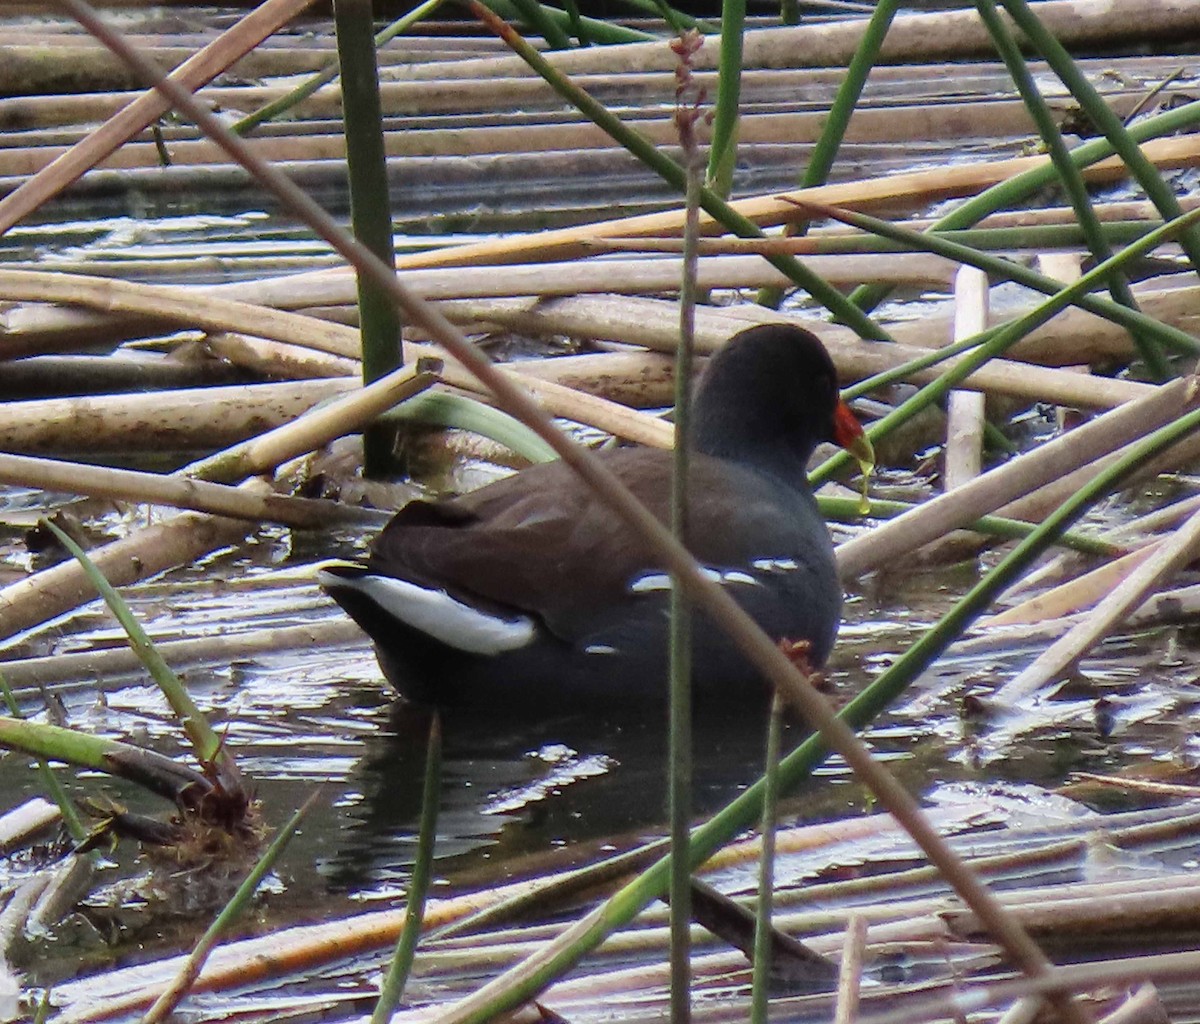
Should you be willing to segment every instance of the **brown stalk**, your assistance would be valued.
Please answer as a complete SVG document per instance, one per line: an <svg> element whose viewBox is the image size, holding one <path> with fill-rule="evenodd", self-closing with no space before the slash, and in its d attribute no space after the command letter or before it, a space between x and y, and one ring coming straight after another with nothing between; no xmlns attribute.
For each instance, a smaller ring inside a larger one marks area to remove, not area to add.
<svg viewBox="0 0 1200 1024"><path fill-rule="evenodd" d="M530 333L562 333L604 341L638 344L661 351L669 350L677 331L678 305L669 301L630 297L581 296L547 302L532 300L481 300L440 303L439 310L452 322L470 324L483 321ZM697 308L697 351L712 352L733 333L754 323L793 321L816 333L825 344L844 379L857 380L927 354L929 349L897 344L880 345L863 341L846 328L751 306L739 307ZM962 385L969 389L1027 397L1085 408L1110 408L1152 393L1155 386L1133 381L1102 378L996 358L971 375ZM935 379L945 368L938 366L912 375L912 380L923 382Z"/></svg>
<svg viewBox="0 0 1200 1024"><path fill-rule="evenodd" d="M309 625L267 628L235 634L218 634L179 640L166 640L155 643L156 649L173 668L195 664L227 664L240 658L248 658L265 652L349 645L361 642L362 633L352 622L342 619L331 619ZM92 675L99 680L99 688L103 689L106 681L140 669L141 663L136 653L126 646L6 661L2 665L4 676L14 689L71 682L89 677L89 685L97 685Z"/></svg>
<svg viewBox="0 0 1200 1024"><path fill-rule="evenodd" d="M353 357L358 353L358 332L351 328L295 313L269 309L243 302L206 295L195 289L117 281L94 277L45 272L0 270L0 296L15 301L58 303L83 306L169 324L178 323L213 330L247 331L273 340L286 341L338 355ZM17 358L35 353L23 348L0 348L0 357Z"/></svg>
<svg viewBox="0 0 1200 1024"><path fill-rule="evenodd" d="M887 770L878 765L851 729L835 715L826 700L808 684L787 658L733 599L705 576L689 553L619 482L604 465L564 436L525 392L472 347L465 337L434 309L412 294L389 268L351 238L328 215L286 177L261 160L182 89L165 79L95 15L83 0L58 0L59 5L168 97L293 211L392 297L409 319L422 325L493 392L504 408L540 434L625 522L683 585L689 597L718 623L750 659L841 755L890 812L896 815L928 857L946 873L946 877L1024 972L1034 979L1047 979L1052 967L1040 949L926 821L914 799ZM459 1005L449 1019L459 1019L490 1003L497 990L507 986L502 976ZM1089 1017L1070 996L1058 990L1050 998L1065 1021L1084 1024ZM595 932L592 945L603 936Z"/></svg>

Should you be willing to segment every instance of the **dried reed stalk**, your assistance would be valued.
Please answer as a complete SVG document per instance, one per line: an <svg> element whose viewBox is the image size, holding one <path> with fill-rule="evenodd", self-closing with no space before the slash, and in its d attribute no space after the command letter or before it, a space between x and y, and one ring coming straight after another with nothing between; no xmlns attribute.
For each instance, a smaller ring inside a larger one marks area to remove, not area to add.
<svg viewBox="0 0 1200 1024"><path fill-rule="evenodd" d="M950 491L979 476L982 466L983 431L985 423L985 397L982 393L956 389L947 397L947 420L944 462L944 490ZM954 341L978 334L985 329L988 317L988 280L986 274L974 268L962 267L955 278L955 318Z"/></svg>

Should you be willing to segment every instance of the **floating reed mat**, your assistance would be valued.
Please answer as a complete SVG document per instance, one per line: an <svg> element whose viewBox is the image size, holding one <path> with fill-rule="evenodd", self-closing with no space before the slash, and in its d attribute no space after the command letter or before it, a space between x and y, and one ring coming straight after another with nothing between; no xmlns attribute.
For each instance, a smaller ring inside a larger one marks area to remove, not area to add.
<svg viewBox="0 0 1200 1024"><path fill-rule="evenodd" d="M778 925L820 953L836 956L843 949L845 929L856 914L868 923L864 971L875 983L863 993L873 1002L926 996L951 984L958 995L996 970L997 952L970 915L942 891L936 873L916 861L889 816L867 815L845 821L780 830L778 870L786 876L793 856L801 884L780 883ZM966 832L951 841L972 851L971 865L985 878L1008 881L998 898L1045 943L1070 945L1079 960L1099 939L1120 933L1130 943L1155 949L1164 929L1194 929L1197 919L1196 882L1184 873L1153 878L1117 877L1106 883L1071 882L1042 886L1020 880L1053 869L1057 878L1083 873L1098 830L1107 844L1144 859L1155 849L1186 843L1200 825L1195 806L1114 816L1046 808L1040 822L1030 804L978 792L955 807L933 807L928 812L943 833ZM549 900L575 899L582 884L618 885L646 857L635 854L612 858L612 871L591 869L519 881L428 902L415 969L423 1004L400 1019L429 1019L430 1001L444 1009L482 974L492 974L541 946L566 925L524 926L506 919L454 936L440 934L506 902L546 914ZM331 993L344 977L333 966L352 954L359 958L384 955L394 941L406 912L398 908L234 942L216 951L196 989L233 996L231 990L302 975L311 981L299 997L307 1008L322 998L310 979L324 977ZM572 1011L590 1019L598 998L642 1003L657 1019L667 977L659 955L666 937L663 912L651 907L630 927L612 936L572 978L552 986L538 1001L554 1012ZM61 983L54 995L73 1021L100 1020L144 1007L179 968L177 957ZM746 997L749 972L741 952L716 950L717 940L706 930L694 928L696 984L705 989L719 985L738 1000ZM700 870L724 890L738 896L752 886L760 844L756 840L723 850ZM808 874L814 868L875 859L910 861L902 869L814 887ZM926 985L915 992L885 976L898 957L932 973ZM793 1004L827 1016L832 996L817 996Z"/></svg>

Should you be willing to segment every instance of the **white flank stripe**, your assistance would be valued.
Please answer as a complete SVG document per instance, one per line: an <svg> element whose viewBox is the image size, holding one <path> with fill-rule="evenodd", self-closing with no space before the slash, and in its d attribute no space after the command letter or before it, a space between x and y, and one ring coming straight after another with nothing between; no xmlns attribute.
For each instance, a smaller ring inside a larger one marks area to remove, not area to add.
<svg viewBox="0 0 1200 1024"><path fill-rule="evenodd" d="M637 577L631 581L628 588L630 592L635 594L670 590L672 586L672 580L668 574L658 573L653 573Z"/></svg>
<svg viewBox="0 0 1200 1024"><path fill-rule="evenodd" d="M751 575L747 573L739 571L729 571L722 573L720 583L733 583L756 586L762 585Z"/></svg>
<svg viewBox="0 0 1200 1024"><path fill-rule="evenodd" d="M378 575L367 575L351 580L338 578L337 584L354 588L372 600L384 611L410 626L458 650L479 655L495 655L525 646L533 640L535 631L533 620L525 615L509 620L491 615L453 598L445 591L427 589L407 581Z"/></svg>
<svg viewBox="0 0 1200 1024"><path fill-rule="evenodd" d="M649 573L632 579L627 589L634 594L668 591L673 587L670 575L663 573ZM748 573L738 570L719 570L705 566L700 569L708 579L721 585L734 584L760 586L761 582Z"/></svg>
<svg viewBox="0 0 1200 1024"><path fill-rule="evenodd" d="M798 562L794 559L790 558L765 558L752 561L752 568L766 572L778 572L793 571L799 568Z"/></svg>

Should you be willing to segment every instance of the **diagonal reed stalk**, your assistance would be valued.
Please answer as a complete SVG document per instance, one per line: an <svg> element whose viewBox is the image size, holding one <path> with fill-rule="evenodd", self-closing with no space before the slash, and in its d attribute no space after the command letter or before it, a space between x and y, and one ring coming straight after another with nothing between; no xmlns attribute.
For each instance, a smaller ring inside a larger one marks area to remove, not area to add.
<svg viewBox="0 0 1200 1024"><path fill-rule="evenodd" d="M691 1018L691 935L692 901L691 873L685 854L690 832L693 774L692 723L692 602L679 578L673 576L670 600L669 655L670 669L669 780L669 812L672 864L670 887L670 1001L672 1022L686 1024ZM698 299L698 246L702 156L696 132L701 113L691 78L691 59L702 40L693 30L682 35L673 46L678 57L675 122L686 169L684 245L680 301L680 329L675 362L675 433L671 486L671 534L682 545L686 540L688 523L688 481L691 427L691 394L695 332L695 309Z"/></svg>

